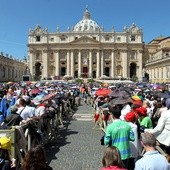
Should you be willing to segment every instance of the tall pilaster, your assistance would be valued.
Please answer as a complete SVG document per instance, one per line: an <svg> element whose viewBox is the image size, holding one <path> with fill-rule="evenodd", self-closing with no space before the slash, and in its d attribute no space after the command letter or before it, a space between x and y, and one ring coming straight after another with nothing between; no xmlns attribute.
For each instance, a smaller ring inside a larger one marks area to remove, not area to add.
<svg viewBox="0 0 170 170"><path fill-rule="evenodd" d="M74 66L75 68L74 63L74 54L72 49L71 51L71 76L74 77L75 76L74 73Z"/></svg>
<svg viewBox="0 0 170 170"><path fill-rule="evenodd" d="M78 55L78 77L81 77L81 69L82 65L81 60L81 50L79 50Z"/></svg>
<svg viewBox="0 0 170 170"><path fill-rule="evenodd" d="M104 55L103 57L104 54L102 49L101 54L101 76L105 75L104 74Z"/></svg>
<svg viewBox="0 0 170 170"><path fill-rule="evenodd" d="M56 69L55 72L56 70L55 75L58 76L60 75L60 71L59 58L59 51L58 49L55 53L55 65Z"/></svg>
<svg viewBox="0 0 170 170"><path fill-rule="evenodd" d="M142 81L142 74L143 76L142 69L142 55L143 51L141 50L139 50L138 53L138 75L137 76L139 81Z"/></svg>
<svg viewBox="0 0 170 170"><path fill-rule="evenodd" d="M91 79L92 75L92 68L93 64L92 57L92 50L90 50L89 53L89 76Z"/></svg>
<svg viewBox="0 0 170 170"><path fill-rule="evenodd" d="M128 65L127 52L127 50L122 50L122 54L123 66L123 75L121 75L125 78L127 78L128 68L127 70Z"/></svg>
<svg viewBox="0 0 170 170"><path fill-rule="evenodd" d="M100 76L100 52L99 54L100 51L98 49L97 54L97 63L96 74L96 78L99 78Z"/></svg>
<svg viewBox="0 0 170 170"><path fill-rule="evenodd" d="M30 72L30 73L33 77L33 62L34 64L33 59L33 51L31 51L33 50L29 51L28 57L29 55L28 65Z"/></svg>
<svg viewBox="0 0 170 170"><path fill-rule="evenodd" d="M115 59L114 50L112 50L111 53L111 77L113 77L114 79L115 75Z"/></svg>
<svg viewBox="0 0 170 170"><path fill-rule="evenodd" d="M70 51L68 49L67 54L67 75L71 75L70 70Z"/></svg>
<svg viewBox="0 0 170 170"><path fill-rule="evenodd" d="M47 58L48 51L47 50L43 50L43 57L42 55L43 62L42 67L43 65L42 70L42 78L46 77L47 79L48 75L48 56Z"/></svg>

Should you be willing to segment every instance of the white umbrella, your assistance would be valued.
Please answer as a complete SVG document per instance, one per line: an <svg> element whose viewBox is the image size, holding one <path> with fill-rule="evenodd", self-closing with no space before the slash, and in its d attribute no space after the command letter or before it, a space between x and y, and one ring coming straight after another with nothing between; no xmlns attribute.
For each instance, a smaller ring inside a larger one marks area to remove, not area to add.
<svg viewBox="0 0 170 170"><path fill-rule="evenodd" d="M73 79L73 76L69 75L64 75L63 78L63 80L69 80Z"/></svg>
<svg viewBox="0 0 170 170"><path fill-rule="evenodd" d="M99 77L99 79L103 79L103 80L111 78L105 75L101 75L103 76Z"/></svg>

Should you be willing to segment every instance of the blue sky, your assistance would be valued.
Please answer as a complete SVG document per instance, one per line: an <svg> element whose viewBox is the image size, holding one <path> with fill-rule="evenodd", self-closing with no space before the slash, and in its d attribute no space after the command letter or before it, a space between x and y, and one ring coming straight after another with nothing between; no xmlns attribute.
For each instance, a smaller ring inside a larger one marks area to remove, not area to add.
<svg viewBox="0 0 170 170"><path fill-rule="evenodd" d="M0 0L0 52L3 52L17 58L22 58L27 55L27 50L28 34L29 28L34 28L38 24L43 28L47 27L49 32L55 32L58 25L61 31L67 31L67 28L73 26L82 19L86 6L87 4L89 10L91 14L91 19L97 22L99 26L103 26L105 31L110 31L113 26L114 26L115 31L122 31L124 26L130 27L132 23L135 23L138 27L142 29L144 34L143 39L146 44L156 37L161 35L166 37L170 35L170 13L169 15L170 0Z"/></svg>

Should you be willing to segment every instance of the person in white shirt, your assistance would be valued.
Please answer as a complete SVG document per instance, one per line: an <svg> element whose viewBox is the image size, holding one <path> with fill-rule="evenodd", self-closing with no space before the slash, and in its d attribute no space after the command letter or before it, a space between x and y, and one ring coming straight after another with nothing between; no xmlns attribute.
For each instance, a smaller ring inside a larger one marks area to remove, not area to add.
<svg viewBox="0 0 170 170"><path fill-rule="evenodd" d="M128 112L130 112L131 108L130 104L128 103L124 105L121 111L121 115L120 118L121 120L125 120L125 117Z"/></svg>
<svg viewBox="0 0 170 170"><path fill-rule="evenodd" d="M18 106L18 111L16 112L20 115L23 111L24 110L26 105L25 104L25 100L22 98L21 97L18 101L17 108Z"/></svg>
<svg viewBox="0 0 170 170"><path fill-rule="evenodd" d="M136 124L134 123L137 121L137 117L134 111L131 111L126 114L124 120L125 118L125 122L126 120L130 125L134 134L135 139L134 141L130 141L130 147L132 155L132 156L129 161L129 165L130 163L129 167L130 169L128 170L134 170L135 164L135 160L138 158L140 150L141 150L140 147L141 149L138 137L138 128Z"/></svg>
<svg viewBox="0 0 170 170"><path fill-rule="evenodd" d="M151 133L155 135L157 140L158 140L161 146L165 151L168 154L170 154L170 98L166 99L166 106L168 110L162 112L161 115L161 116L158 121L157 126L153 129L145 129L145 132L147 132Z"/></svg>
<svg viewBox="0 0 170 170"><path fill-rule="evenodd" d="M31 100L29 99L25 101L26 105L24 109L21 113L20 116L24 119L22 120L27 120L33 117L34 115L35 117L35 107L31 107L30 104L31 104Z"/></svg>

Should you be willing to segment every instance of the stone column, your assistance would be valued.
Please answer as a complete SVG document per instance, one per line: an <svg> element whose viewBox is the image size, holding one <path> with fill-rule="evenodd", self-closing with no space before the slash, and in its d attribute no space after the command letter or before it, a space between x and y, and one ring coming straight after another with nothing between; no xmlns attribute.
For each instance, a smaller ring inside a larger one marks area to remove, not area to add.
<svg viewBox="0 0 170 170"><path fill-rule="evenodd" d="M104 54L102 49L101 54L101 76L105 75L104 74L104 55L103 57Z"/></svg>
<svg viewBox="0 0 170 170"><path fill-rule="evenodd" d="M143 76L142 71L142 50L139 50L138 53L138 75L137 76L139 81L142 81L142 74Z"/></svg>
<svg viewBox="0 0 170 170"><path fill-rule="evenodd" d="M75 77L73 76L75 76L74 73L74 66L75 68L74 63L74 54L72 49L71 54L71 76Z"/></svg>
<svg viewBox="0 0 170 170"><path fill-rule="evenodd" d="M43 65L42 70L42 78L46 77L47 79L48 75L48 56L47 58L48 51L47 50L43 50L42 61L42 67Z"/></svg>
<svg viewBox="0 0 170 170"><path fill-rule="evenodd" d="M33 59L33 51L29 51L28 57L29 55L28 65L30 72L30 73L33 78L33 62L34 64Z"/></svg>
<svg viewBox="0 0 170 170"><path fill-rule="evenodd" d="M123 68L123 76L122 74L123 78L127 78L127 74L128 76L127 72L128 74L128 68L127 70L128 66L127 54L127 50L124 50L121 52L122 54Z"/></svg>
<svg viewBox="0 0 170 170"><path fill-rule="evenodd" d="M81 58L81 50L79 50L78 57L78 77L81 77L81 70L82 64L81 61L82 63Z"/></svg>
<svg viewBox="0 0 170 170"><path fill-rule="evenodd" d="M59 76L60 74L60 65L59 54L59 50L57 50L55 54L55 63L56 71L55 69L56 73L55 71L55 76Z"/></svg>
<svg viewBox="0 0 170 170"><path fill-rule="evenodd" d="M92 76L92 68L93 64L92 55L92 50L90 50L89 53L89 78L93 77Z"/></svg>
<svg viewBox="0 0 170 170"><path fill-rule="evenodd" d="M100 52L99 54L100 51L98 49L97 54L97 63L96 74L96 78L99 78L100 76Z"/></svg>
<svg viewBox="0 0 170 170"><path fill-rule="evenodd" d="M114 79L115 75L115 60L114 56L115 58L114 54L114 50L112 50L111 53L111 77L113 77Z"/></svg>
<svg viewBox="0 0 170 170"><path fill-rule="evenodd" d="M8 67L6 65L5 68L5 78L4 76L5 80L8 80L8 73L9 75L8 71ZM19 77L20 78L21 78L20 74ZM19 71L20 73L20 70Z"/></svg>
<svg viewBox="0 0 170 170"><path fill-rule="evenodd" d="M67 54L67 75L71 75L70 70L70 51L68 49Z"/></svg>

